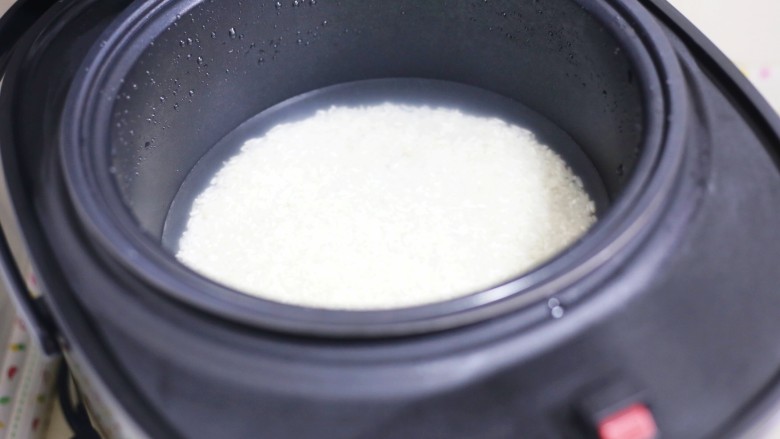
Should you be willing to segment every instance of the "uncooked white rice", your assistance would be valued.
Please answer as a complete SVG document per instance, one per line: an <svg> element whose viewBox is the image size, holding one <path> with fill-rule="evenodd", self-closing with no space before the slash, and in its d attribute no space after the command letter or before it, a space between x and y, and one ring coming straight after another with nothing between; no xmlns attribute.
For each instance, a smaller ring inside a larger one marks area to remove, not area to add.
<svg viewBox="0 0 780 439"><path fill-rule="evenodd" d="M556 154L537 141L531 132L497 119L472 116L450 109L385 104L365 107L334 107L301 121L278 125L262 137L250 140L218 172L207 189L196 198L176 257L204 275L243 292L279 302L319 308L344 309L385 309L411 306L447 300L499 284L546 261L581 236L595 221L594 206L579 180Z"/></svg>

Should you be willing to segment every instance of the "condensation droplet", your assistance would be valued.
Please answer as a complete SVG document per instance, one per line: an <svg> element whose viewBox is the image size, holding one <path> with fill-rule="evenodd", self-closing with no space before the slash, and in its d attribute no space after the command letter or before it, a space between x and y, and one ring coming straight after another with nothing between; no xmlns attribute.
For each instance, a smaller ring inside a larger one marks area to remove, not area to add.
<svg viewBox="0 0 780 439"><path fill-rule="evenodd" d="M559 319L563 317L565 313L565 311L560 301L556 298L550 298L547 303L548 309L549 307L551 317L555 319Z"/></svg>

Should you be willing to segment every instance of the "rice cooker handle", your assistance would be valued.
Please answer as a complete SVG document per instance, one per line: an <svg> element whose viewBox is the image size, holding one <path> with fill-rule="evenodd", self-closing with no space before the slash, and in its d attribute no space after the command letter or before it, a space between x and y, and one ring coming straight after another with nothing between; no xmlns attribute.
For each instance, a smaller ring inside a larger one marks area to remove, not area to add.
<svg viewBox="0 0 780 439"><path fill-rule="evenodd" d="M20 38L53 4L57 3L57 0L17 0L0 18L0 70L4 69L8 57L13 47Z"/></svg>

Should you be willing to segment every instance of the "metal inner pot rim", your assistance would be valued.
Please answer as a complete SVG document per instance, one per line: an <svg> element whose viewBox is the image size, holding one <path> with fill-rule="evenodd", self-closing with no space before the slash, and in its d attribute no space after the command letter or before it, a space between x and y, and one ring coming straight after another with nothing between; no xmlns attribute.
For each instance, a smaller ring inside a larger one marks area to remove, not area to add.
<svg viewBox="0 0 780 439"><path fill-rule="evenodd" d="M447 301L410 308L374 311L343 311L305 308L274 302L240 293L202 277L184 266L140 230L124 205L109 170L107 141L113 96L125 73L150 41L182 14L200 2L144 2L131 7L113 23L87 57L69 95L61 125L60 150L67 188L75 211L89 237L128 273L156 290L185 304L220 318L261 328L306 335L366 337L398 336L449 329L505 314L549 298L589 276L607 277L607 270L599 270L605 262L628 251L657 220L672 188L682 157L688 102L681 70L667 37L646 10L630 2L580 0L581 5L608 29L627 52L638 74L644 100L644 136L641 155L631 180L616 201L585 237L552 260L512 281L491 289Z"/></svg>

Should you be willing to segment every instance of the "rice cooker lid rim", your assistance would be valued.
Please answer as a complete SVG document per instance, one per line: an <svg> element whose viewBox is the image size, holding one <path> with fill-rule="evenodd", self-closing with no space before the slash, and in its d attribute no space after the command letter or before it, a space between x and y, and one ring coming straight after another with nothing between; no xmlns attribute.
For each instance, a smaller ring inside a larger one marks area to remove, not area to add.
<svg viewBox="0 0 780 439"><path fill-rule="evenodd" d="M108 136L108 124L93 123L110 116L105 98L106 86L123 64L126 68L136 60L127 53L138 53L146 46L137 44L139 34L156 35L175 18L201 2L197 0L168 0L161 2L142 2L131 6L110 25L86 58L69 94L62 120L60 149L67 190L81 224L92 240L140 280L180 302L220 318L261 328L308 335L374 337L436 331L461 326L513 311L544 299L594 271L619 252L643 228L636 225L650 224L660 211L681 161L688 102L680 66L668 40L649 12L636 5L617 0L589 5L588 12L598 16L620 42L630 41L632 60L643 68L638 69L645 98L645 125L652 128L645 133L644 152L655 152L655 156L641 159L632 179L621 198L581 241L551 261L511 282L488 290L448 301L412 308L383 311L346 311L303 308L252 297L217 284L189 270L164 252L138 229L120 199L118 189L108 173L96 175L90 161L95 158L85 153L95 140ZM102 197L106 190L112 190L114 199ZM632 26L622 21L627 16L632 18ZM638 35L631 26L638 27L644 31ZM605 7L608 2L621 12ZM618 16L618 24L607 21ZM632 31L627 37L618 31ZM661 75L647 74L657 70Z"/></svg>

